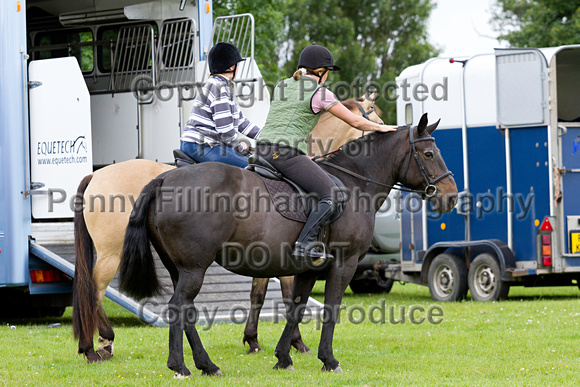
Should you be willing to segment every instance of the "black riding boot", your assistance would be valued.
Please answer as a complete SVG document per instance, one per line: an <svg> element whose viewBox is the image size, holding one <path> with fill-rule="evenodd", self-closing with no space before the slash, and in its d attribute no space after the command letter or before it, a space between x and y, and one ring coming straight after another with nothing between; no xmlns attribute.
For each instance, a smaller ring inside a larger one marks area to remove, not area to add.
<svg viewBox="0 0 580 387"><path fill-rule="evenodd" d="M325 251L318 251L319 244L315 244L322 225L334 214L334 206L331 200L325 200L318 203L316 208L311 211L307 220L295 244L293 256L297 258L309 258L315 266L320 265L327 260L333 260L334 258L326 249L323 245Z"/></svg>

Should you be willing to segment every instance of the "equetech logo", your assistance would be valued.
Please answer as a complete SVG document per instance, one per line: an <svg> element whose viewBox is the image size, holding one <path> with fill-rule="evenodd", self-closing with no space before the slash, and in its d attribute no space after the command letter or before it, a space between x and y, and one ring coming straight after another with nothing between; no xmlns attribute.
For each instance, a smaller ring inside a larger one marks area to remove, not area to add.
<svg viewBox="0 0 580 387"><path fill-rule="evenodd" d="M275 153L274 151L273 158L274 159L278 159L280 156L280 154L277 150Z"/></svg>
<svg viewBox="0 0 580 387"><path fill-rule="evenodd" d="M85 136L79 136L73 140L38 141L37 146L37 155L39 156L43 155L48 157L42 158L38 158L38 165L52 165L73 164L86 163L88 160L87 156L88 150L87 142Z"/></svg>

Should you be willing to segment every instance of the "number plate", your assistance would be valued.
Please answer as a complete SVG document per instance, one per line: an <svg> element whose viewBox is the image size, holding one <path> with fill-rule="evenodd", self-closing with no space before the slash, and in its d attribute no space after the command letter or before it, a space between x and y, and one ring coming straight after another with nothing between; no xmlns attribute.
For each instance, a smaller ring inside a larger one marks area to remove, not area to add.
<svg viewBox="0 0 580 387"><path fill-rule="evenodd" d="M578 231L574 231L576 232L571 232L571 252L574 253L580 253L580 232Z"/></svg>

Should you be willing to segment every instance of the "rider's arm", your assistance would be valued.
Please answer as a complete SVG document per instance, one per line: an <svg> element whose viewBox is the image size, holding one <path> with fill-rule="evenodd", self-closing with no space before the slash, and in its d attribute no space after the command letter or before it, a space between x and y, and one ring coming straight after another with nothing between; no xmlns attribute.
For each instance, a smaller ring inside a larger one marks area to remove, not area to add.
<svg viewBox="0 0 580 387"><path fill-rule="evenodd" d="M379 131L383 132L394 131L398 128L396 126L392 126L384 125L377 124L353 113L349 110L342 104L338 103L329 108L328 111L335 116L339 118L347 123L351 126L356 128L362 131Z"/></svg>

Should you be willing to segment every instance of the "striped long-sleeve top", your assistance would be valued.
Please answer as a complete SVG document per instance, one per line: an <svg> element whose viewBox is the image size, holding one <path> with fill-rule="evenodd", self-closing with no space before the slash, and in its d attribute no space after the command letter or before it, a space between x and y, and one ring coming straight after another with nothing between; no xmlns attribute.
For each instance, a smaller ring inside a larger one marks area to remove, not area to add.
<svg viewBox="0 0 580 387"><path fill-rule="evenodd" d="M181 138L182 141L201 143L206 143L212 146L222 144L234 146L238 137L238 132L255 139L262 130L245 118L234 100L231 90L231 81L220 75L212 75L194 99L194 104Z"/></svg>

